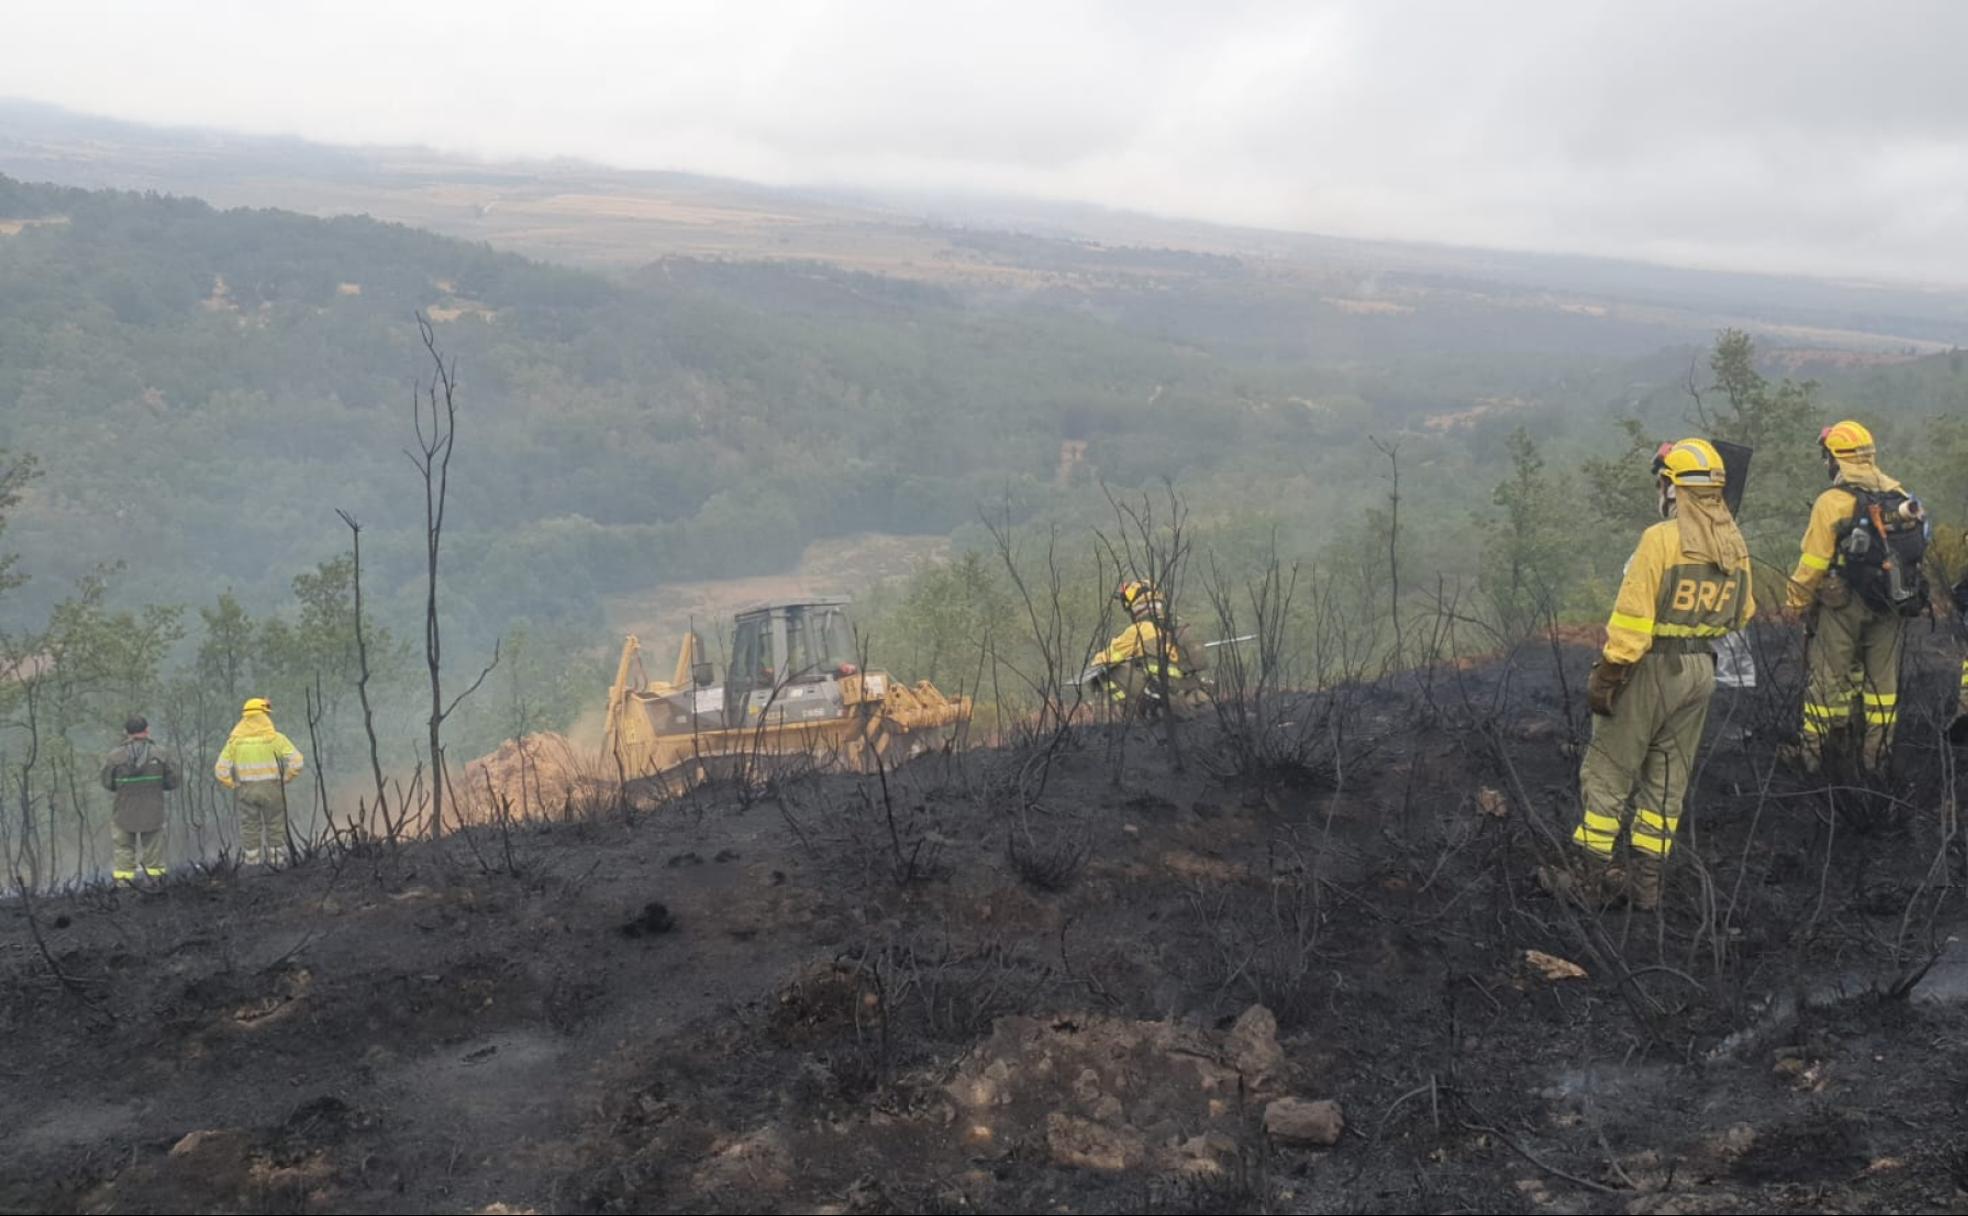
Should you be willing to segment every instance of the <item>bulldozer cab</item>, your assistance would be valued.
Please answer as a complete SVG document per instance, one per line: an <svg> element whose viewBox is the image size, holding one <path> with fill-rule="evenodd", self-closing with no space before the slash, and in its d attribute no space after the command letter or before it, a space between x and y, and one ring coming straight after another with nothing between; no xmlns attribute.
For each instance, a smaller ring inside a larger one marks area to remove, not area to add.
<svg viewBox="0 0 1968 1216"><path fill-rule="evenodd" d="M755 723L765 716L793 719L839 713L838 680L858 671L856 643L845 599L820 599L800 602L764 605L737 613L725 686L725 721L732 726Z"/></svg>

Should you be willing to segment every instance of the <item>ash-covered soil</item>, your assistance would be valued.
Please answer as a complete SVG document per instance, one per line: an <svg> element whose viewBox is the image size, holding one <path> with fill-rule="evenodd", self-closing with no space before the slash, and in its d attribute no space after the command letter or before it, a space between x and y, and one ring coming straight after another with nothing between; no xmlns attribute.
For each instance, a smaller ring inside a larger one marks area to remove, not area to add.
<svg viewBox="0 0 1968 1216"><path fill-rule="evenodd" d="M1938 739L1958 660L1919 626L1896 782L1806 782L1775 766L1774 745L1795 711L1793 639L1769 632L1762 687L1720 693L1663 912L1580 917L1539 892L1533 871L1571 827L1585 652L1534 646L1491 666L1442 668L1269 705L1263 723L1191 723L1176 766L1156 729L1083 728L1056 745L928 757L886 777L790 780L751 798L726 787L629 815L320 859L287 874L189 874L156 891L66 893L0 907L0 1208L9 1211L1560 1211L1659 1212L1968 1210L1968 961L1948 943L1963 918L1964 856L1952 833L1954 761Z"/></svg>

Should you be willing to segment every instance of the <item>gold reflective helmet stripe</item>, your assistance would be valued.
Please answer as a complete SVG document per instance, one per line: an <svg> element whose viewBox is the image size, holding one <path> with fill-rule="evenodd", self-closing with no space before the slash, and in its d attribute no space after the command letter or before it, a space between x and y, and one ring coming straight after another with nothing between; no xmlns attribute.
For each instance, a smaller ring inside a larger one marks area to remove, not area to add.
<svg viewBox="0 0 1968 1216"><path fill-rule="evenodd" d="M1658 476L1662 476L1678 487L1722 487L1726 481L1726 468L1722 457L1708 440L1692 437L1676 442L1662 444L1655 455L1653 469Z"/></svg>
<svg viewBox="0 0 1968 1216"><path fill-rule="evenodd" d="M1873 435L1862 423L1847 419L1825 427L1820 434L1820 445L1835 457L1846 459L1873 454L1875 447Z"/></svg>

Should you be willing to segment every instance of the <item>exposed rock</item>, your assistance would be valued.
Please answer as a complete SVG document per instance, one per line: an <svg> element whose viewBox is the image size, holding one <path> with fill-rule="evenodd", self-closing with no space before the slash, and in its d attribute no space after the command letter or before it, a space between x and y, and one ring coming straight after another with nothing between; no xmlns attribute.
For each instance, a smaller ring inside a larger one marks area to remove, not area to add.
<svg viewBox="0 0 1968 1216"><path fill-rule="evenodd" d="M1273 1101L1265 1108L1264 1123L1266 1132L1281 1144L1329 1146L1337 1143L1344 1129L1343 1115L1339 1103L1329 1100L1309 1101L1293 1097L1284 1097Z"/></svg>
<svg viewBox="0 0 1968 1216"><path fill-rule="evenodd" d="M1566 959L1533 949L1527 949L1524 953L1525 962L1547 981L1554 982L1587 978L1587 972L1579 965Z"/></svg>
<svg viewBox="0 0 1968 1216"><path fill-rule="evenodd" d="M1228 1162L1238 1155L1237 1141L1222 1132L1212 1131L1191 1137L1175 1147L1182 1171L1194 1175L1215 1176L1223 1173Z"/></svg>
<svg viewBox="0 0 1968 1216"><path fill-rule="evenodd" d="M243 1155L248 1145L246 1133L236 1129L200 1129L186 1134L173 1144L167 1155L173 1158L207 1158Z"/></svg>
<svg viewBox="0 0 1968 1216"><path fill-rule="evenodd" d="M1249 1089L1260 1092L1268 1088L1282 1076L1286 1057L1277 1040L1277 1020L1269 1009L1260 1004L1251 1006L1237 1020L1229 1032L1226 1045L1233 1063Z"/></svg>
<svg viewBox="0 0 1968 1216"><path fill-rule="evenodd" d="M1511 729L1517 738L1527 741L1536 741L1554 738L1559 734L1559 726L1555 720L1547 717L1529 717L1518 720Z"/></svg>
<svg viewBox="0 0 1968 1216"><path fill-rule="evenodd" d="M1146 1159L1146 1146L1140 1135L1131 1128L1116 1128L1060 1112L1054 1112L1047 1117L1047 1145L1053 1160L1060 1165L1107 1171L1117 1171L1137 1167Z"/></svg>
<svg viewBox="0 0 1968 1216"><path fill-rule="evenodd" d="M1098 1072L1092 1068L1086 1068L1081 1071L1073 1086L1074 1096L1081 1102L1091 1104L1098 1101L1102 1093L1102 1087Z"/></svg>
<svg viewBox="0 0 1968 1216"><path fill-rule="evenodd" d="M1746 1122L1739 1122L1709 1137L1704 1143L1709 1152L1720 1160L1731 1160L1742 1157L1754 1147L1758 1138L1755 1128Z"/></svg>

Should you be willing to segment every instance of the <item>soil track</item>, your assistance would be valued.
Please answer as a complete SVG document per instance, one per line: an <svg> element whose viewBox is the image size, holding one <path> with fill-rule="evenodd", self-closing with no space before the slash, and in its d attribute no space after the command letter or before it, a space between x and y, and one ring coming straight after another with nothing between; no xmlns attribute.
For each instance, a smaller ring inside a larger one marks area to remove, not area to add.
<svg viewBox="0 0 1968 1216"><path fill-rule="evenodd" d="M190 875L160 891L69 893L34 905L55 968L41 958L23 906L0 908L0 1208L9 1211L1245 1211L1539 1210L1652 1212L1961 1210L1968 1177L1968 984L1945 939L1962 914L1963 856L1940 837L1953 769L1933 739L1951 660L1922 636L1901 749L1903 781L1888 791L1807 787L1772 766L1773 731L1795 711L1781 635L1769 635L1763 688L1720 694L1665 913L1578 918L1539 893L1531 871L1569 824L1584 653L1531 647L1509 662L1324 693L1287 716L1316 743L1298 762L1236 772L1237 738L1213 721L1193 725L1180 772L1146 731L1084 728L1047 759L1030 748L926 758L883 778L813 777L749 798L713 789L630 818L465 836L268 875ZM1578 964L1585 977L1553 980L1531 950Z"/></svg>

